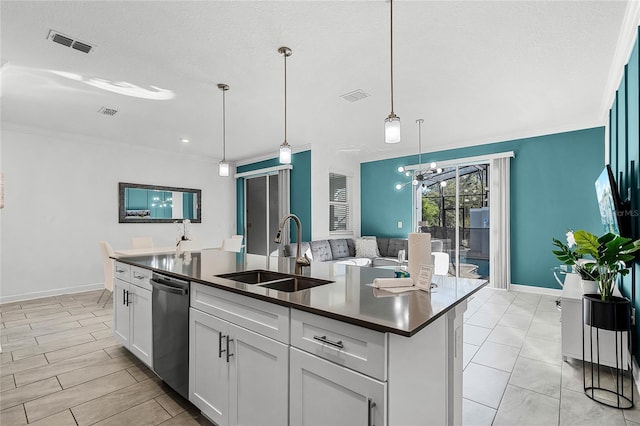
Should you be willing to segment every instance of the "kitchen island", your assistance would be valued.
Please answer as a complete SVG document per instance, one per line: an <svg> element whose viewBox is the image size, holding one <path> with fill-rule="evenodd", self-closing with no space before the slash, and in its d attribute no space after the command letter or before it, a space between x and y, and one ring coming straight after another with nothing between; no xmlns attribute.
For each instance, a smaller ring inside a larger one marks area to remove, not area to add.
<svg viewBox="0 0 640 426"><path fill-rule="evenodd" d="M303 276L330 282L294 292L281 291L277 285L241 282L230 272L267 271L293 275L295 259L241 254L216 250L204 250L200 252L118 258L118 264L190 281L189 338L189 399L217 424L336 424L390 425L461 424L462 394L462 320L468 298L487 283L483 280L446 277L439 282L435 292L414 291L394 294L372 288L374 278L391 278L395 272L385 269L316 262L303 270Z"/></svg>

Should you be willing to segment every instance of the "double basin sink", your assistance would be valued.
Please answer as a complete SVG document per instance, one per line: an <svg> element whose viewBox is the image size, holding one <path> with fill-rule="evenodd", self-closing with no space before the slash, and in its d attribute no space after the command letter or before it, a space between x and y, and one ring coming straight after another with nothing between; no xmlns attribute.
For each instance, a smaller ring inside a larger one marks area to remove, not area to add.
<svg viewBox="0 0 640 426"><path fill-rule="evenodd" d="M287 274L272 271L262 270L250 270L248 271L238 272L216 275L218 277L240 282L247 284L254 284L262 287L285 292L294 292L332 283L333 281Z"/></svg>

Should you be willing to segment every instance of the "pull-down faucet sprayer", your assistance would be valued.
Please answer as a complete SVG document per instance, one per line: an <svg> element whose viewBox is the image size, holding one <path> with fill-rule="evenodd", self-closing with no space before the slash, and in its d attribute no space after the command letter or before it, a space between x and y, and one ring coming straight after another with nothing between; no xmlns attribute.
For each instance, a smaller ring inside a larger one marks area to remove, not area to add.
<svg viewBox="0 0 640 426"><path fill-rule="evenodd" d="M281 244L281 234L284 227L288 219L293 219L296 224L296 231L297 229L296 238L297 244L296 253L296 260L295 275L302 275L302 266L310 266L310 261L306 254L303 257L301 254L301 229L302 227L300 219L294 214L288 214L281 219L277 233L274 239L274 243Z"/></svg>

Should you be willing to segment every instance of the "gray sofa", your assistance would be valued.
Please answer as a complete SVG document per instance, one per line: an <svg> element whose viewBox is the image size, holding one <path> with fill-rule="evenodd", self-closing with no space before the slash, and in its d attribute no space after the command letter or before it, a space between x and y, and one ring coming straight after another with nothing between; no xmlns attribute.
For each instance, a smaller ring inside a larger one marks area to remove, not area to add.
<svg viewBox="0 0 640 426"><path fill-rule="evenodd" d="M356 257L355 239L351 238L339 239L319 240L301 243L301 252L303 256L306 253L309 258L314 261L330 262L336 262L361 266L391 266L398 265L398 254L399 250L405 250L405 259L408 259L408 240L404 238L376 238L377 245L380 256L369 258L360 258ZM291 257L296 255L296 243L285 245L283 254L287 257ZM432 251L442 251L442 241L438 240L432 240ZM369 259L368 263L365 259Z"/></svg>

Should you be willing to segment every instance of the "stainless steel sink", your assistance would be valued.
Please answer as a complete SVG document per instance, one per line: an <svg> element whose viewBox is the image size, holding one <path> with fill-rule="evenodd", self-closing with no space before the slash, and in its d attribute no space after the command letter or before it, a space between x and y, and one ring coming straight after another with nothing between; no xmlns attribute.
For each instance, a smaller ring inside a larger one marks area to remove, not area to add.
<svg viewBox="0 0 640 426"><path fill-rule="evenodd" d="M290 278L290 275L266 270L251 270L249 271L237 272L219 275L215 275L218 277L250 284L257 284L286 279Z"/></svg>
<svg viewBox="0 0 640 426"><path fill-rule="evenodd" d="M331 281L313 278L293 276L287 279L275 281L259 285L263 287L285 292L294 292L331 283L334 281Z"/></svg>
<svg viewBox="0 0 640 426"><path fill-rule="evenodd" d="M267 288L285 292L294 292L334 282L333 281L293 275L265 270L251 270L247 271L215 275L218 277L240 282L247 284L253 284Z"/></svg>

